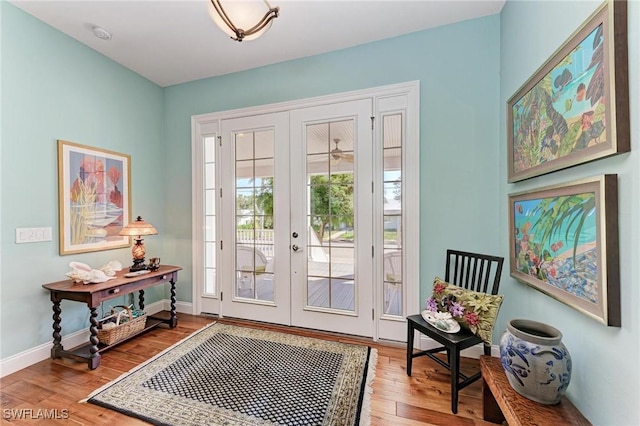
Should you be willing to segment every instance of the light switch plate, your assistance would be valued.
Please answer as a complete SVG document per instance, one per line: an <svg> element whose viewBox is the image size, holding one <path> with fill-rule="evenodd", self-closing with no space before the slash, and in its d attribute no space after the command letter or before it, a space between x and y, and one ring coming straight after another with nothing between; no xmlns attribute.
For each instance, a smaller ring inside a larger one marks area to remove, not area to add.
<svg viewBox="0 0 640 426"><path fill-rule="evenodd" d="M30 243L48 241L52 240L52 227L41 227L39 228L16 228L16 243Z"/></svg>

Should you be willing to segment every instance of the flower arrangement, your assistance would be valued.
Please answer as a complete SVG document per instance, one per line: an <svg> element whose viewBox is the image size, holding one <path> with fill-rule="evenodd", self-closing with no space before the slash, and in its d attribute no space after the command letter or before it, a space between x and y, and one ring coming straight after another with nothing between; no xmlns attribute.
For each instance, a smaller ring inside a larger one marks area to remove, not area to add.
<svg viewBox="0 0 640 426"><path fill-rule="evenodd" d="M472 309L467 309L466 305L460 301L455 295L447 291L447 285L442 282L435 282L432 296L427 299L425 309L437 315L437 313L447 313L454 319L459 322L466 324L471 331L474 332L479 323L479 318L476 312Z"/></svg>

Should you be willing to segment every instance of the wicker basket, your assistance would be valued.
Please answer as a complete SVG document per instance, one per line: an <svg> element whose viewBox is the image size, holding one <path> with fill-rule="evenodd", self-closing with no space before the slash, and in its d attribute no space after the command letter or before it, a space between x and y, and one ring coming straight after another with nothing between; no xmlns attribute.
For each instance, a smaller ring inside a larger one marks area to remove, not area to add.
<svg viewBox="0 0 640 426"><path fill-rule="evenodd" d="M116 326L107 329L99 328L98 331L98 338L100 342L106 345L110 345L126 338L133 334L138 332L145 328L146 320L146 313L135 318L134 319L132 309L126 306L119 305L111 309L111 315L108 316L100 320L101 328L107 319L116 318Z"/></svg>

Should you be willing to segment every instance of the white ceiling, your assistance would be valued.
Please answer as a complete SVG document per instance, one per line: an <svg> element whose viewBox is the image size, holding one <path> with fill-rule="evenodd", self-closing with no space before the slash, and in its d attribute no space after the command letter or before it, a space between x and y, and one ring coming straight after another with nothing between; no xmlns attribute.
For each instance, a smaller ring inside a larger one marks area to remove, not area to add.
<svg viewBox="0 0 640 426"><path fill-rule="evenodd" d="M506 0L270 0L271 6L280 6L280 15L266 34L257 40L239 43L228 38L209 18L206 0L75 0L71 1L49 0L11 0L12 4L161 86L167 86L318 54L474 18L499 13ZM96 38L91 30L96 25L112 33L112 40L106 41Z"/></svg>

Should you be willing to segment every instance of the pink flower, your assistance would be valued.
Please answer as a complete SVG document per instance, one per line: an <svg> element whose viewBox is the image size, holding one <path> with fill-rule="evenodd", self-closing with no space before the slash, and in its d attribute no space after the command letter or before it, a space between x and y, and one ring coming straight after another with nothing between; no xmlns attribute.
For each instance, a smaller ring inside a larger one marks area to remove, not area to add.
<svg viewBox="0 0 640 426"><path fill-rule="evenodd" d="M434 293L437 294L442 294L446 289L446 285L441 283L439 283L434 286Z"/></svg>
<svg viewBox="0 0 640 426"><path fill-rule="evenodd" d="M477 326L479 322L479 318L477 314L474 312L469 311L464 314L464 318L465 322L471 326Z"/></svg>

